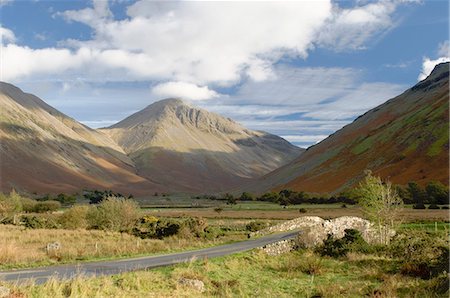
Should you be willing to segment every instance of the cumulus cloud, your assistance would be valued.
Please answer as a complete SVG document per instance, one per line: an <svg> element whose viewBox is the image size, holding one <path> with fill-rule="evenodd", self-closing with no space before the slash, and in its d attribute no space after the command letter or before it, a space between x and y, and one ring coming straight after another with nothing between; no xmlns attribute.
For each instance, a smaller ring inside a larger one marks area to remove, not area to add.
<svg viewBox="0 0 450 298"><path fill-rule="evenodd" d="M14 43L16 40L15 34L10 30L6 28L2 27L0 27L0 44L2 45L8 43Z"/></svg>
<svg viewBox="0 0 450 298"><path fill-rule="evenodd" d="M319 33L318 42L319 45L331 48L337 51L349 49L364 49L367 41L375 36L384 32L394 26L392 15L395 11L399 1L379 1L379 2L367 4L348 9L343 9L335 5L333 9L332 14L326 24Z"/></svg>
<svg viewBox="0 0 450 298"><path fill-rule="evenodd" d="M194 84L182 82L166 82L168 83L163 83L156 86L152 89L152 93L160 97L169 97L182 98L192 100L204 100L214 98L219 96L217 92L210 90L207 86L200 87Z"/></svg>
<svg viewBox="0 0 450 298"><path fill-rule="evenodd" d="M3 54L4 58L11 61L9 67L3 69L3 79L10 81L33 75L61 76L62 72L95 80L146 80L188 82L202 86L231 86L247 78L256 82L273 79L275 75L273 67L281 58L307 58L308 52L318 45L338 49L348 48L352 49L361 48L371 36L387 30L393 26L392 17L400 1L382 1L375 3L359 4L355 7L343 9L329 0L318 1L268 2L174 2L137 1L127 7L127 18L116 20L106 0L92 0L92 6L79 10L72 10L55 13L55 17L61 17L68 21L86 24L92 31L92 38L86 40L68 39L60 42L57 48L45 48L37 50L22 46L11 47ZM54 55L55 61L41 58ZM37 62L25 66L31 59Z"/></svg>
<svg viewBox="0 0 450 298"><path fill-rule="evenodd" d="M448 40L439 44L438 48L437 53L440 57L436 59L432 59L428 57L424 57L423 59L422 68L421 72L418 77L418 81L424 80L427 76L428 77L436 65L441 63L448 62L450 61L449 41Z"/></svg>

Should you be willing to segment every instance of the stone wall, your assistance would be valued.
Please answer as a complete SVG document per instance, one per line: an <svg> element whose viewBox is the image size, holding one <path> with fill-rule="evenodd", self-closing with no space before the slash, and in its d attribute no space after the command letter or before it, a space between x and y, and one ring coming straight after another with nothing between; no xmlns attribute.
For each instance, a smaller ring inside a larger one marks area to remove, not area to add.
<svg viewBox="0 0 450 298"><path fill-rule="evenodd" d="M345 216L329 220L325 220L316 216L304 216L291 220L276 225L250 234L250 237L259 235L263 235L275 232L289 231L292 230L299 230L299 234L292 246L309 247L313 247L322 243L326 239L328 234L330 234L336 238L342 238L345 234L345 229L354 229L359 231L366 242L371 243L379 243L384 240L382 236L384 233L389 237L395 236L395 231L391 230L386 232L375 229L372 223L367 220L358 217L350 216ZM272 244L274 248L269 248L270 251L277 251L276 245ZM286 244L282 244L278 244L282 247L286 246Z"/></svg>
<svg viewBox="0 0 450 298"><path fill-rule="evenodd" d="M252 237L261 235L265 235L276 232L280 232L293 230L302 229L313 226L319 225L323 225L325 220L317 216L304 216L292 220L286 221L276 225L254 232L250 233L249 236Z"/></svg>
<svg viewBox="0 0 450 298"><path fill-rule="evenodd" d="M260 248L261 249L267 254L271 256L276 256L294 250L296 246L296 240L292 239L287 239L289 240L284 240L266 245Z"/></svg>

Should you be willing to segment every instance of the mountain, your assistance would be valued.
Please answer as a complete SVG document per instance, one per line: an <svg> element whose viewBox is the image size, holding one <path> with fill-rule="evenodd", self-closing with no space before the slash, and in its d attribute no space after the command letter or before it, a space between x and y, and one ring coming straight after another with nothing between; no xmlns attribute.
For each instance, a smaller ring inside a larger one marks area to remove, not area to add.
<svg viewBox="0 0 450 298"><path fill-rule="evenodd" d="M22 191L42 193L74 192L84 189L112 189L129 193L141 193L150 189L156 191L164 188L136 175L134 163L116 143L103 133L89 128L79 123L48 105L36 96L22 92L19 88L0 81L0 191L8 192L13 188Z"/></svg>
<svg viewBox="0 0 450 298"><path fill-rule="evenodd" d="M309 148L295 160L246 186L246 190L262 192L272 189L276 190L285 189L314 192L338 192L357 183L362 177L365 169L370 169L377 175L389 179L392 183L404 185L411 180L423 185L432 180L438 180L447 185L449 181L449 63L443 63L436 66L431 75L402 94L369 111L318 144Z"/></svg>
<svg viewBox="0 0 450 298"><path fill-rule="evenodd" d="M259 177L291 161L301 153L302 149L292 145L280 137L263 132L249 130L230 119L189 105L179 99L167 99L154 103L114 125L101 130L117 142L136 164L137 174L167 186L174 190L192 192L200 192L223 191L241 184L245 181Z"/></svg>

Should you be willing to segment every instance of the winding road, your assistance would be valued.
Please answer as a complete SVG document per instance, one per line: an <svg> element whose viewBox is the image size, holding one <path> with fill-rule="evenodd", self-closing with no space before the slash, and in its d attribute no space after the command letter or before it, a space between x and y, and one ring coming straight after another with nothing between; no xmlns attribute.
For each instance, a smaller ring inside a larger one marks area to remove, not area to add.
<svg viewBox="0 0 450 298"><path fill-rule="evenodd" d="M126 272L166 266L198 259L219 257L245 251L283 240L294 238L300 232L296 231L290 231L288 232L273 234L263 237L239 242L202 249L177 253L125 259L61 265L29 269L23 269L7 271L0 271L0 280L20 283L31 279L37 284L45 283L49 278L70 279L79 276L94 276L111 275Z"/></svg>

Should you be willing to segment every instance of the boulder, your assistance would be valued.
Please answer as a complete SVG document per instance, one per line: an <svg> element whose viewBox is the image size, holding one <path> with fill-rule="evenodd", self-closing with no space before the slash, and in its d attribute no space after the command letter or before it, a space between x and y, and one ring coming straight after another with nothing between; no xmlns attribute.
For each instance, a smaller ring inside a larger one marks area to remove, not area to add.
<svg viewBox="0 0 450 298"><path fill-rule="evenodd" d="M178 282L180 285L195 289L196 290L200 292L204 292L205 290L205 286L203 282L203 281L195 279L180 278L178 281Z"/></svg>

